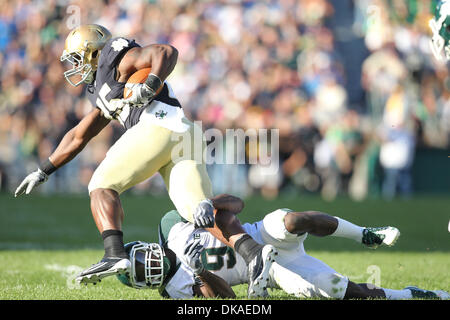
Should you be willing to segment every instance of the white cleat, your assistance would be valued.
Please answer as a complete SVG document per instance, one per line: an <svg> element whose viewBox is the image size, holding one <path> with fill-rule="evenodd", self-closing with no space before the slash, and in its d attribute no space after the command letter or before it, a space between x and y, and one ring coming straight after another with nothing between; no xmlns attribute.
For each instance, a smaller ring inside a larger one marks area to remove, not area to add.
<svg viewBox="0 0 450 320"><path fill-rule="evenodd" d="M268 295L267 287L269 278L269 272L273 262L275 261L275 257L278 253L276 249L271 245L265 245L262 249L260 253L252 260L248 267L249 271L248 272L249 279L248 290L248 298L267 297Z"/></svg>
<svg viewBox="0 0 450 320"><path fill-rule="evenodd" d="M400 236L400 232L397 228L393 227L382 227L378 228L365 228L363 232L363 236L362 243L371 248L376 249L378 246L383 244L387 246L393 246L396 242Z"/></svg>
<svg viewBox="0 0 450 320"><path fill-rule="evenodd" d="M443 290L434 290L433 292L438 296L440 300L450 300L450 294L447 292Z"/></svg>

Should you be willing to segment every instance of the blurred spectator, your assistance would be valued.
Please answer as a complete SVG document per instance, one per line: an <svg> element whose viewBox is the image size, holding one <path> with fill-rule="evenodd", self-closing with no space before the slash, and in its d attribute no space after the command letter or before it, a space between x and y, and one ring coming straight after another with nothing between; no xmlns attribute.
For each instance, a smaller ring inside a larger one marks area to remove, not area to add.
<svg viewBox="0 0 450 320"><path fill-rule="evenodd" d="M208 167L216 192L229 192L246 195L258 192L271 198L281 192L320 192L327 200L348 193L357 200L374 193L379 180L383 178L383 194L392 198L397 185L407 194L413 191L410 173L415 146L450 148L450 80L447 67L434 61L428 48L431 1L345 0L204 0L134 0L114 1L92 0L18 0L1 2L0 19L0 162L0 184L2 189L13 190L23 177L50 154L67 130L75 125L92 107L85 98L81 87L73 88L65 82L62 74L65 67L59 61L65 38L77 17L72 14L79 12L79 23L99 23L110 29L113 35L133 38L142 45L159 42L173 44L180 52L177 66L169 79L188 116L194 120L201 120L204 129L215 128L224 132L227 128L258 129L279 129L280 165L279 176L269 176L257 165L228 165L214 164ZM90 177L110 146L124 131L115 123L96 137L74 161L56 172L39 192L85 192ZM155 177L129 192L162 192L161 181ZM346 48L342 44L355 39L364 44ZM380 176L377 169L381 162L385 172ZM361 79L360 89L354 80ZM362 95L351 90L364 90Z"/></svg>
<svg viewBox="0 0 450 320"><path fill-rule="evenodd" d="M382 125L379 132L381 140L380 158L381 164L384 169L384 178L382 192L383 196L388 199L392 199L397 193L398 189L404 197L412 195L412 182L411 171L414 157L415 137L409 122L409 115L411 107L411 101L409 101L405 88L399 84L394 90L389 98L385 107Z"/></svg>

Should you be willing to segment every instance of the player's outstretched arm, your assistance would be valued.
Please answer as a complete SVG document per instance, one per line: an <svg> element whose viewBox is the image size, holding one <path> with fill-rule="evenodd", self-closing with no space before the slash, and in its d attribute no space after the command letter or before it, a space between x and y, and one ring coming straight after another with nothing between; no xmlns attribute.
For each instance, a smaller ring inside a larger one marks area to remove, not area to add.
<svg viewBox="0 0 450 320"><path fill-rule="evenodd" d="M125 81L135 72L141 69L150 67L151 71L144 83L133 86L131 97L127 98L125 102L135 105L144 105L156 95L166 79L173 70L177 62L178 57L178 53L177 49L170 45L164 44L154 44L143 47L138 47L130 49L121 60L118 67L119 81Z"/></svg>
<svg viewBox="0 0 450 320"><path fill-rule="evenodd" d="M49 175L57 169L73 159L77 154L83 150L87 143L103 129L110 121L102 116L100 109L94 109L81 120L79 124L66 133L56 149L45 163L41 165L41 167L27 176L18 187L15 192L16 197L24 193L29 194L33 189L47 180Z"/></svg>
<svg viewBox="0 0 450 320"><path fill-rule="evenodd" d="M55 150L49 158L52 164L57 168L62 166L72 160L77 154L81 152L90 140L98 134L104 128L109 124L110 120L103 117L100 110L96 108L88 114L73 128L67 132Z"/></svg>

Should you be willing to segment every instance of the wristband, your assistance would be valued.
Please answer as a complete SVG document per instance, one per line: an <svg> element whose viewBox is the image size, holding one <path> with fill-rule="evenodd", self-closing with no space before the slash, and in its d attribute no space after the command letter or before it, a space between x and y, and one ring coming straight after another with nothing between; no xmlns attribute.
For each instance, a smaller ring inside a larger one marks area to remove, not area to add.
<svg viewBox="0 0 450 320"><path fill-rule="evenodd" d="M51 163L49 159L47 159L40 167L40 168L46 175L50 175L52 173L57 170L57 167L56 167Z"/></svg>
<svg viewBox="0 0 450 320"><path fill-rule="evenodd" d="M200 274L205 271L205 269L202 265L200 268L200 269L193 270L194 275L197 277L199 277Z"/></svg>
<svg viewBox="0 0 450 320"><path fill-rule="evenodd" d="M155 94L160 87L161 87L162 83L161 79L159 77L152 73L150 73L145 82L145 85L154 92Z"/></svg>

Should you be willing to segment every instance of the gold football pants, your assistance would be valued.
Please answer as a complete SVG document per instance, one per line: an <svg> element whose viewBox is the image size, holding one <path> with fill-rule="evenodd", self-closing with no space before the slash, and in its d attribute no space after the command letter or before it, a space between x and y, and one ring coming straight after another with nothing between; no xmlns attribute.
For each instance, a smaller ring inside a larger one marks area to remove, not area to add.
<svg viewBox="0 0 450 320"><path fill-rule="evenodd" d="M193 214L200 201L212 197L212 186L202 156L206 144L202 138L201 128L189 121L189 130L181 134L145 121L141 121L125 132L110 149L103 160L94 173L89 184L89 193L96 189L112 189L120 194L135 185L149 178L158 172L162 175L171 200L182 217L193 223Z"/></svg>

